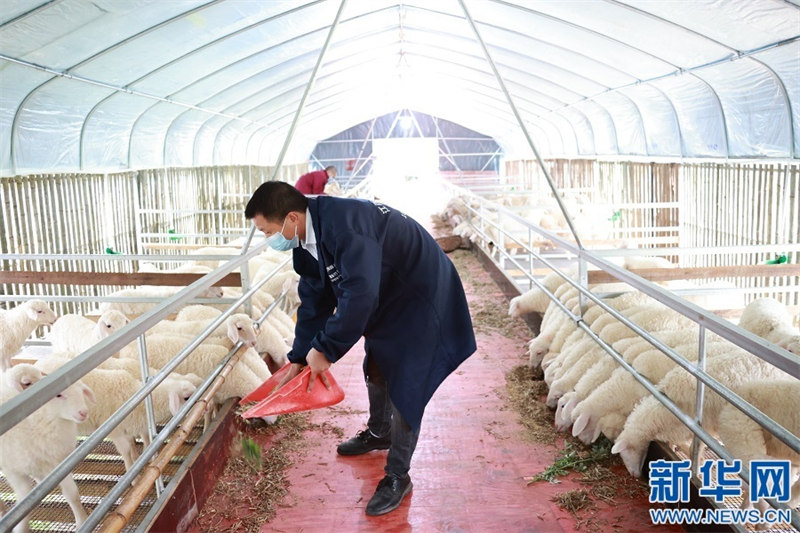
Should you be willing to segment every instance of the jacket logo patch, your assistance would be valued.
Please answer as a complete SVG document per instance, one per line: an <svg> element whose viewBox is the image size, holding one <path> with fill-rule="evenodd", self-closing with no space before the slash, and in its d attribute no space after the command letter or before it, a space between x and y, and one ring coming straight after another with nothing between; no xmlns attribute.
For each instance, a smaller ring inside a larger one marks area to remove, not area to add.
<svg viewBox="0 0 800 533"><path fill-rule="evenodd" d="M380 212L385 215L386 213L387 215L390 211L390 209L386 206L385 205L376 203L375 205Z"/></svg>
<svg viewBox="0 0 800 533"><path fill-rule="evenodd" d="M342 276L335 267L334 265L330 265L326 267L326 271L331 283L336 283L341 280Z"/></svg>

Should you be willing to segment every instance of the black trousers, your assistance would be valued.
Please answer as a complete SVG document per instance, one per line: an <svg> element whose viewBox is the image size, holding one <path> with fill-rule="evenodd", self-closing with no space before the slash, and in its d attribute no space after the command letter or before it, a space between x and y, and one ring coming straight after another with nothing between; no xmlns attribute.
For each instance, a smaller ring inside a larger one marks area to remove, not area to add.
<svg viewBox="0 0 800 533"><path fill-rule="evenodd" d="M388 451L387 462L385 469L386 474L403 477L408 473L412 456L416 447L419 434L419 430L413 431L392 403L389 397L387 383L373 359L367 354L363 366L369 401L369 412L368 429L377 437L391 436L391 445Z"/></svg>

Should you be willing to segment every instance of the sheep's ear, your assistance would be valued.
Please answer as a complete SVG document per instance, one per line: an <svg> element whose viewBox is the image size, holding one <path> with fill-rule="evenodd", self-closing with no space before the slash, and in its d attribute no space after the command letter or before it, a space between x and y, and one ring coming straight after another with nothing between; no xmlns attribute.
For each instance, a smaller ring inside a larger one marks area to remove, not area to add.
<svg viewBox="0 0 800 533"><path fill-rule="evenodd" d="M87 402L91 405L92 405L96 404L96 400L93 392L88 386L84 385L83 384L82 390L83 388L83 394L85 397Z"/></svg>
<svg viewBox="0 0 800 533"><path fill-rule="evenodd" d="M625 441L618 438L617 442L612 446L611 453L614 454L619 454L624 450L625 450L627 446Z"/></svg>
<svg viewBox="0 0 800 533"><path fill-rule="evenodd" d="M182 399L179 394L175 391L171 391L169 394L169 405L170 411L173 415L179 411L181 407Z"/></svg>
<svg viewBox="0 0 800 533"><path fill-rule="evenodd" d="M239 337L238 328L235 322L230 322L227 326L227 335L230 340L235 344L240 340Z"/></svg>

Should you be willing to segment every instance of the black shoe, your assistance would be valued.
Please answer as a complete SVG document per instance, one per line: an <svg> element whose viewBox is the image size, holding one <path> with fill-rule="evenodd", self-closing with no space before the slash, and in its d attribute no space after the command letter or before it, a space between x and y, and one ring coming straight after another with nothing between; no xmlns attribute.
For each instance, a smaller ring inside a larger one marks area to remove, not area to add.
<svg viewBox="0 0 800 533"><path fill-rule="evenodd" d="M390 512L398 508L405 497L411 492L413 486L409 474L402 477L395 476L390 474L385 476L379 483L375 492L366 507L366 514L372 516L382 515Z"/></svg>
<svg viewBox="0 0 800 533"><path fill-rule="evenodd" d="M373 450L379 450L388 449L391 444L391 440L390 436L380 437L375 437L368 429L358 433L355 437L341 443L337 448L337 452L341 455L346 455L346 456L363 454Z"/></svg>

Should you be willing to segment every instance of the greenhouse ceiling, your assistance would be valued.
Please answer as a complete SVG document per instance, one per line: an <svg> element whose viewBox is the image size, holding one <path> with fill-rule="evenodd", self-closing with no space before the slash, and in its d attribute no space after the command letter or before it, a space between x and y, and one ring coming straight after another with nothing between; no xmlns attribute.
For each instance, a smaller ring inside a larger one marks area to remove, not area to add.
<svg viewBox="0 0 800 533"><path fill-rule="evenodd" d="M0 172L6 176L33 172L104 171L133 168L305 162L317 142L373 117L408 108L446 119L495 138L509 157L533 157L532 143L543 157L620 156L743 158L797 158L800 153L800 0L411 0L319 0L315 1L239 0L3 0L0 10Z"/></svg>

